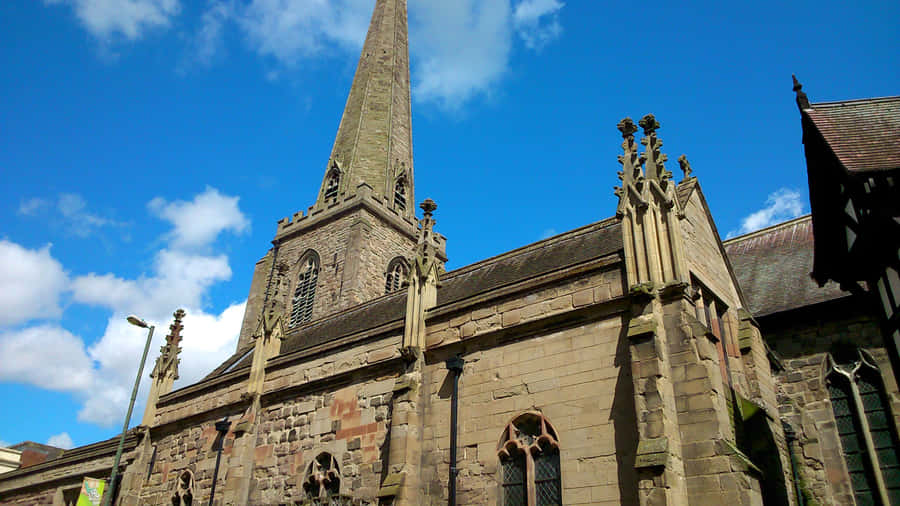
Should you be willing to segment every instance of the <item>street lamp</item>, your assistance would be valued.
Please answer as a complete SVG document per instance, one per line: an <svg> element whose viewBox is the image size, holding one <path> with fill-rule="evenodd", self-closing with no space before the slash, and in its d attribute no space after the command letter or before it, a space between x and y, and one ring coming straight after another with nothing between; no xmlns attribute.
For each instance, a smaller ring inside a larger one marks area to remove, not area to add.
<svg viewBox="0 0 900 506"><path fill-rule="evenodd" d="M126 319L129 323L138 327L149 329L147 338L131 397L125 420L116 453L111 473L109 486L106 494L104 494L103 506L109 506L114 492L115 482L117 476L119 464L123 450L126 435L139 386L140 381L155 327L134 315L129 315Z"/></svg>

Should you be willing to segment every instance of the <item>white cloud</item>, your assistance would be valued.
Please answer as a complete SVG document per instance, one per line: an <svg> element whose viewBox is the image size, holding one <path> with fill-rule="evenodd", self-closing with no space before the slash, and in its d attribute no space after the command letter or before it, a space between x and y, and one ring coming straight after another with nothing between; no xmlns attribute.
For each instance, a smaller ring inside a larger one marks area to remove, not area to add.
<svg viewBox="0 0 900 506"><path fill-rule="evenodd" d="M157 351L162 344L175 308L185 308L180 384L188 384L202 378L234 351L244 312L244 302L234 303L219 313L207 312L206 298L211 286L232 277L227 256L198 252L198 247L209 247L223 231L242 232L250 223L239 208L237 197L223 195L212 187L188 201L170 202L157 198L147 207L174 226L167 245L156 252L152 271L130 280L112 273L78 275L69 280L60 263L51 257L48 246L40 250L29 250L9 241L0 240L0 325L25 322L40 317L60 316L58 300L61 292L70 292L73 303L99 306L112 311L103 334L88 347L84 340L56 324L34 324L25 328L0 331L0 357L16 357L0 361L0 381L25 383L51 390L73 393L83 403L78 415L79 420L108 426L122 421L148 332L128 324L124 315L135 313L155 325L157 330L150 348ZM148 356L133 420L140 420L156 351ZM80 212L85 208L83 201L72 199L67 203L69 211Z"/></svg>
<svg viewBox="0 0 900 506"><path fill-rule="evenodd" d="M0 380L4 381L28 383L42 388L59 391L78 392L90 390L96 382L95 370L92 362L86 353L83 340L57 325L45 324L21 330L0 333L0 356L5 357L0 363Z"/></svg>
<svg viewBox="0 0 900 506"><path fill-rule="evenodd" d="M413 68L414 92L418 101L433 102L447 109L457 109L476 95L489 93L490 89L506 74L512 43L511 37L510 8L508 0L456 0L452 2L438 1L422 2L411 14L413 22L410 27L415 64Z"/></svg>
<svg viewBox="0 0 900 506"><path fill-rule="evenodd" d="M562 32L562 27L559 21L559 11L564 7L563 3L557 0L524 0L516 6L513 16L514 25L518 34L529 49L539 50L560 36Z"/></svg>
<svg viewBox="0 0 900 506"><path fill-rule="evenodd" d="M95 37L105 41L117 36L121 36L130 41L141 38L148 30L168 27L181 8L179 0L44 0L50 4L65 4L70 6L83 26Z"/></svg>
<svg viewBox="0 0 900 506"><path fill-rule="evenodd" d="M174 246L192 248L208 246L222 232L227 230L236 233L242 233L249 228L250 222L240 211L238 205L239 197L222 196L215 188L207 187L205 191L189 202L182 201L168 202L161 197L154 198L148 205L149 209L159 217L171 223L174 227L171 238Z"/></svg>
<svg viewBox="0 0 900 506"><path fill-rule="evenodd" d="M747 233L767 227L796 217L803 213L805 208L803 197L800 192L786 188L780 188L768 196L764 208L752 213L741 220L741 225L739 229L730 231L727 235L728 238L738 235Z"/></svg>
<svg viewBox="0 0 900 506"><path fill-rule="evenodd" d="M67 285L68 278L61 264L51 256L49 244L38 250L28 249L7 240L0 240L0 327L19 323L38 318L51 318L59 316L62 312L59 303L60 295Z"/></svg>
<svg viewBox="0 0 900 506"><path fill-rule="evenodd" d="M28 216L35 216L48 207L50 204L47 200L39 198L33 198L21 201L17 212L21 215Z"/></svg>
<svg viewBox="0 0 900 506"><path fill-rule="evenodd" d="M74 444L70 435L66 432L62 432L62 433L50 436L47 441L47 445L56 447L64 449L70 449L74 447Z"/></svg>

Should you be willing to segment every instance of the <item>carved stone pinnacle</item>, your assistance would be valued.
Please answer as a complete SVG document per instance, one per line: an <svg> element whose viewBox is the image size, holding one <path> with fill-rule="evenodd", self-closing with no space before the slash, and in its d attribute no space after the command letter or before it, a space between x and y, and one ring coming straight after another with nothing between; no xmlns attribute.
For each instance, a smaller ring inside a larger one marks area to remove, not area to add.
<svg viewBox="0 0 900 506"><path fill-rule="evenodd" d="M684 178L691 177L692 169L688 160L685 154L681 154L677 160L681 169L684 173Z"/></svg>
<svg viewBox="0 0 900 506"><path fill-rule="evenodd" d="M618 129L622 134L623 138L627 138L637 132L637 127L633 121L630 117L626 117L617 124Z"/></svg>
<svg viewBox="0 0 900 506"><path fill-rule="evenodd" d="M433 212L437 209L436 203L431 199L427 197L420 205L420 207L423 211L426 217L430 217Z"/></svg>
<svg viewBox="0 0 900 506"><path fill-rule="evenodd" d="M645 135L649 135L653 133L660 128L660 123L656 120L655 116L651 113L644 116L639 122L640 127L642 127Z"/></svg>
<svg viewBox="0 0 900 506"><path fill-rule="evenodd" d="M184 310L179 308L173 314L173 316L175 320L180 322L185 315L186 314Z"/></svg>

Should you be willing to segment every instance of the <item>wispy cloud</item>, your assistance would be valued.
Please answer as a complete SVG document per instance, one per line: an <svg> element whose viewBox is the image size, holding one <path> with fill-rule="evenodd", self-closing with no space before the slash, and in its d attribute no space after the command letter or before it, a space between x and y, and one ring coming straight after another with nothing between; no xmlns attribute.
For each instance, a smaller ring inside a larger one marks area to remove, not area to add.
<svg viewBox="0 0 900 506"><path fill-rule="evenodd" d="M799 191L786 188L780 188L769 195L763 208L748 215L741 220L741 225L739 229L730 231L727 235L728 238L758 230L796 217L802 214L805 209L805 203L803 197Z"/></svg>
<svg viewBox="0 0 900 506"><path fill-rule="evenodd" d="M555 235L557 235L557 233L556 229L552 228L548 228L543 231L540 236L539 239L540 240L546 239Z"/></svg>
<svg viewBox="0 0 900 506"><path fill-rule="evenodd" d="M48 4L63 4L73 9L77 18L87 31L101 41L108 42L119 37L132 41L139 39L149 30L168 27L173 19L181 10L180 0L44 0Z"/></svg>
<svg viewBox="0 0 900 506"><path fill-rule="evenodd" d="M528 49L539 50L560 36L563 30L559 14L565 3L558 0L421 0L410 3L409 24L414 98L419 102L435 104L445 110L456 111L478 96L489 96L508 73L512 51L518 39ZM229 31L237 35L245 46L267 62L264 72L267 79L278 80L303 63L333 58L353 58L364 42L374 2L370 0L208 0L191 35L187 36L187 56L175 65L180 73L194 65L208 66L222 59ZM85 29L108 46L117 40L132 42L139 40L152 30L165 31L182 11L181 0L44 0L49 4L62 4L70 6Z"/></svg>
<svg viewBox="0 0 900 506"><path fill-rule="evenodd" d="M17 211L19 215L30 217L37 217L46 216L54 211L59 214L54 215L54 223L63 225L64 233L82 238L90 237L104 227L122 227L128 224L109 218L89 209L86 201L81 195L73 193L61 193L54 202L43 198L33 198L22 201Z"/></svg>
<svg viewBox="0 0 900 506"><path fill-rule="evenodd" d="M560 36L562 32L562 26L559 20L559 12L565 4L557 0L524 0L515 7L513 18L516 31L528 48L535 50L539 50Z"/></svg>
<svg viewBox="0 0 900 506"><path fill-rule="evenodd" d="M19 215L28 216L35 216L41 213L51 205L48 200L40 198L31 198L26 200L22 200L17 211Z"/></svg>

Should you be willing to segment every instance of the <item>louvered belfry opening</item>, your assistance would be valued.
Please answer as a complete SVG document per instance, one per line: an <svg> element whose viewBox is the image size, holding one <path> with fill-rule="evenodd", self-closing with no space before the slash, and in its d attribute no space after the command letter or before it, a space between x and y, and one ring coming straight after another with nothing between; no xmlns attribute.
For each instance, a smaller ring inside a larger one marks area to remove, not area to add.
<svg viewBox="0 0 900 506"><path fill-rule="evenodd" d="M290 325L294 326L301 323L309 322L312 317L313 305L315 298L315 294L318 277L318 263L314 255L309 254L303 263L303 267L299 275L297 284L293 295Z"/></svg>

